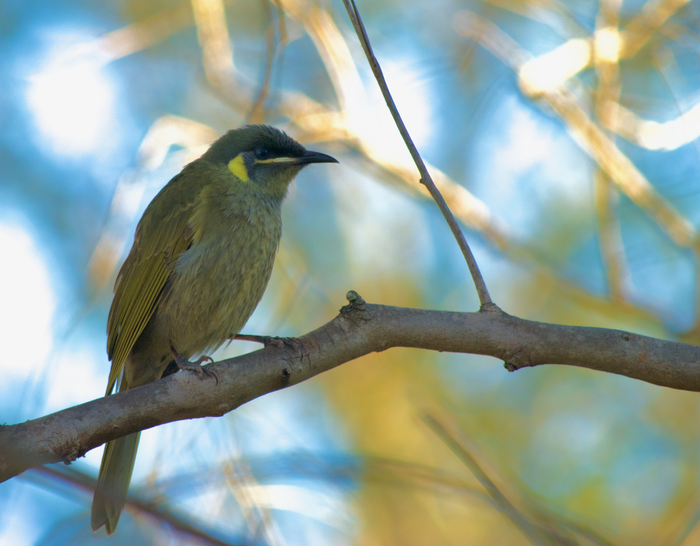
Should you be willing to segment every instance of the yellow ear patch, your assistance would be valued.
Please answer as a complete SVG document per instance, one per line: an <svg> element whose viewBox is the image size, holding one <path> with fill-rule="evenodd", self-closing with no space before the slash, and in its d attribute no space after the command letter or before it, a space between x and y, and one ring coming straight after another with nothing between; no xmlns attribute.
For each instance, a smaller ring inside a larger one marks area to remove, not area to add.
<svg viewBox="0 0 700 546"><path fill-rule="evenodd" d="M248 171L245 165L243 156L241 153L237 156L228 163L228 168L236 177L245 182L249 181Z"/></svg>

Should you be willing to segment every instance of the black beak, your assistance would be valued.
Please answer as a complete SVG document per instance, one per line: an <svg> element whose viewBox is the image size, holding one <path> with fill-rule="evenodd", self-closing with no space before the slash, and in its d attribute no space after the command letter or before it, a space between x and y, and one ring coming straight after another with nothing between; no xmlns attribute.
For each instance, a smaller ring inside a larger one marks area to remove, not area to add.
<svg viewBox="0 0 700 546"><path fill-rule="evenodd" d="M301 164L322 163L339 163L336 159L326 154L320 153L321 152L306 151L302 157L298 158L297 163Z"/></svg>

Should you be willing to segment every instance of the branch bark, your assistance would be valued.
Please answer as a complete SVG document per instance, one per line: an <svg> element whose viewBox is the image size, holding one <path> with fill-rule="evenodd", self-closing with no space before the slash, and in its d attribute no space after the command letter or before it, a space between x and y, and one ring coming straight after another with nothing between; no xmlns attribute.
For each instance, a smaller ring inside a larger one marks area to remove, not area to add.
<svg viewBox="0 0 700 546"><path fill-rule="evenodd" d="M259 396L297 384L323 372L367 354L395 347L407 347L449 352L489 355L502 360L509 371L544 364L564 364L622 375L662 386L691 391L700 391L700 346L652 338L617 330L548 324L519 319L491 306L475 313L432 311L367 304L352 290L348 295L349 304L329 323L300 338L301 349L271 347L210 365L218 377L218 384L212 379L199 380L194 374L178 373L150 384L73 407L24 423L0 427L0 482L42 464L72 461L109 440L173 421L222 415Z"/></svg>

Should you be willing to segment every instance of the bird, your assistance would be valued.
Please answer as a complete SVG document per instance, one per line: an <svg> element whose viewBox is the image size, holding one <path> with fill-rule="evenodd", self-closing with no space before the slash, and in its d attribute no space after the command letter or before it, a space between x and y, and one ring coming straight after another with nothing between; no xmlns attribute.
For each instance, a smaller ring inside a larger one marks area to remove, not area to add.
<svg viewBox="0 0 700 546"><path fill-rule="evenodd" d="M249 125L226 132L201 157L188 164L162 188L147 207L136 228L133 245L116 278L113 299L107 322L107 354L112 363L105 395L144 385L179 370L194 372L202 379L212 374L200 365L211 358L203 356L193 363L190 358L209 353L240 332L262 297L271 275L282 228L281 207L291 182L302 168L312 163L338 163L336 159L324 153L309 151L284 132L267 125ZM91 509L91 525L94 532L104 526L108 535L114 533L125 504L139 440L139 432L106 443Z"/></svg>

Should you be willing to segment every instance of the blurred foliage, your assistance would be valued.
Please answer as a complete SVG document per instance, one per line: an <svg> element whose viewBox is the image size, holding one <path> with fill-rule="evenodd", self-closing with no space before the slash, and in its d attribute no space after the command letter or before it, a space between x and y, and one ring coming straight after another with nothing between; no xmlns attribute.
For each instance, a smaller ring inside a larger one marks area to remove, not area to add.
<svg viewBox="0 0 700 546"><path fill-rule="evenodd" d="M16 422L101 396L108 373L103 334L113 281L142 210L163 184L223 132L249 122L277 124L304 143L339 157L342 167L303 172L284 207L285 231L273 279L246 332L297 336L333 318L350 288L369 301L400 306L470 311L478 305L466 267L435 205L429 201L372 79L340 0L188 0L88 2L61 0L36 8L29 2L0 3L1 68L6 91L0 98L0 240L7 253L0 266L4 386L0 387L0 422ZM363 358L288 390L263 397L220 419L172 424L144 433L129 504L112 544L623 544L700 545L698 396L586 370L548 366L508 374L494 359L397 349ZM494 300L508 312L540 321L617 328L694 343L700 336L698 273L700 198L696 176L700 165L700 13L697 1L440 0L428 2L383 0L357 4L400 110L445 199L466 229ZM0 544L93 544L108 539L89 530L89 505L100 452L68 468L42 468L0 485ZM221 359L256 347L236 342L216 353ZM50 279L29 274L31 265Z"/></svg>

